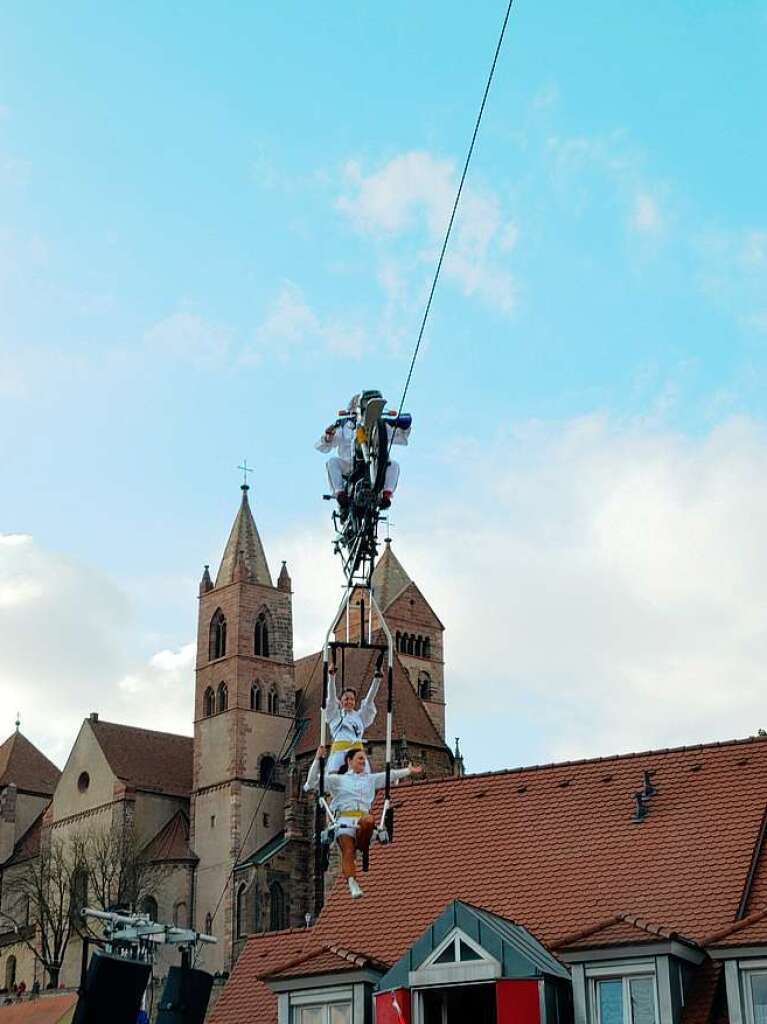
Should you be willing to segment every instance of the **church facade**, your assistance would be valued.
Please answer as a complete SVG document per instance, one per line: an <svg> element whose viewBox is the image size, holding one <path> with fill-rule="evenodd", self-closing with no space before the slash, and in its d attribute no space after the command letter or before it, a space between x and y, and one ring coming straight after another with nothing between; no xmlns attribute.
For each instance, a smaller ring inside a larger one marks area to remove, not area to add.
<svg viewBox="0 0 767 1024"><path fill-rule="evenodd" d="M10 988L14 981L47 983L47 976L29 948L36 944L34 914L19 896L19 884L54 847L72 848L85 836L128 836L145 884L133 893L141 908L158 920L214 934L218 943L205 948L200 966L222 974L230 970L249 934L305 926L314 915L316 884L313 853L314 801L301 788L319 740L322 652L293 659L292 584L285 563L274 583L244 485L240 504L215 579L206 565L200 585L192 738L101 721L95 712L85 719L62 772L17 731L0 748L0 988ZM373 578L378 604L396 641L394 729L396 763L424 762L431 778L461 774L461 761L445 743L444 627L417 585L410 579L387 541ZM339 670L342 682L362 695L373 677L375 654L364 648L347 651ZM117 897L87 863L77 883L79 902L101 905ZM60 982L73 985L79 972L80 944L74 933L62 958ZM373 765L383 764L385 714L382 709L366 737ZM349 619L337 623L336 638L358 640L361 628L357 595ZM364 624L377 641L384 633L376 618Z"/></svg>

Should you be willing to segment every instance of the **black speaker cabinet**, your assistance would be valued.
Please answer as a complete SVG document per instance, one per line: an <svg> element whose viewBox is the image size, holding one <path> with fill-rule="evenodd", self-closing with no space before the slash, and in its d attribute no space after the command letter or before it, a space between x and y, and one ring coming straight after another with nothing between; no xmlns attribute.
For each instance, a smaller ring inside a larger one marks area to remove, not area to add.
<svg viewBox="0 0 767 1024"><path fill-rule="evenodd" d="M83 990L79 997L72 1024L135 1024L142 998L150 976L150 964L109 955L96 951L93 955L87 971Z"/></svg>
<svg viewBox="0 0 767 1024"><path fill-rule="evenodd" d="M204 971L174 966L170 968L159 1006L157 1024L203 1024L213 982L212 975Z"/></svg>

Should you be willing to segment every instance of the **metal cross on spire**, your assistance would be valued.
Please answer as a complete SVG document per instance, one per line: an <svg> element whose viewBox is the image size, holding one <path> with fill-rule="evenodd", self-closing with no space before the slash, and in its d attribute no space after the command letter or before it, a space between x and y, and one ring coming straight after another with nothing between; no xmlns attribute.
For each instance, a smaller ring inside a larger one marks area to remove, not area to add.
<svg viewBox="0 0 767 1024"><path fill-rule="evenodd" d="M247 465L247 460L243 459L243 464L238 466L237 468L243 471L243 487L248 488L247 474L255 471Z"/></svg>

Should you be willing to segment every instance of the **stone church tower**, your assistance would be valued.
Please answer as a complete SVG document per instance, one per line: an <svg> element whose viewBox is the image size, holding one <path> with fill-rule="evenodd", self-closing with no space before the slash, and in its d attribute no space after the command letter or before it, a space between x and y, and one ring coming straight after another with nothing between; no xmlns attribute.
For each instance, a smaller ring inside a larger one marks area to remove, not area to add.
<svg viewBox="0 0 767 1024"><path fill-rule="evenodd" d="M248 484L244 484L239 508L214 583L206 566L200 585L195 695L193 788L191 800L191 844L199 860L196 882L194 928L215 934L219 944L206 947L205 966L213 970L229 970L232 962L232 946L238 927L232 881L234 866L273 838L283 828L284 788L280 758L295 716L291 582L284 564L275 587L248 501Z"/></svg>

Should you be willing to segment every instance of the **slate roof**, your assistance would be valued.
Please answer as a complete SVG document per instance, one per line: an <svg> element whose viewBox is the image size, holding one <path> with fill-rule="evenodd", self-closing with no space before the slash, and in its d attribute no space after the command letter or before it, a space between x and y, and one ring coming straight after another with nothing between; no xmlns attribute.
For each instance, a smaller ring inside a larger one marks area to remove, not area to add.
<svg viewBox="0 0 767 1024"><path fill-rule="evenodd" d="M176 796L189 797L192 785L193 753L193 741L191 737L138 728L99 720L87 719L112 770L116 776L134 788Z"/></svg>
<svg viewBox="0 0 767 1024"><path fill-rule="evenodd" d="M417 695L406 671L395 654L393 734L395 740L405 737L410 744L444 748L444 743ZM322 682L322 652L297 660L295 668L296 687L303 690L300 716L308 720L308 728L297 746L297 754L304 754L316 750L319 743L320 713ZM356 689L360 699L364 696L372 679L378 652L362 649L346 649L344 683ZM378 713L374 722L366 731L365 739L380 742L385 740L386 718L385 680L377 699ZM339 664L339 690L341 681Z"/></svg>
<svg viewBox="0 0 767 1024"><path fill-rule="evenodd" d="M35 746L20 731L14 731L0 747L0 787L13 783L21 790L52 796L61 774L60 770Z"/></svg>
<svg viewBox="0 0 767 1024"><path fill-rule="evenodd" d="M241 504L235 519L223 555L214 586L219 587L233 582L234 571L239 554L243 553L245 566L253 582L272 587L272 581L265 554L249 505L247 485L243 485Z"/></svg>
<svg viewBox="0 0 767 1024"><path fill-rule="evenodd" d="M190 831L189 819L183 811L178 810L144 848L142 855L144 859L153 863L164 862L196 862L198 859L189 845Z"/></svg>
<svg viewBox="0 0 767 1024"><path fill-rule="evenodd" d="M523 924L550 950L557 951L564 940L632 909L632 917L674 931L699 944L715 931L735 923L767 801L767 738L750 739L524 768L455 779L400 784L396 791L395 843L372 849L370 873L362 879L366 898L353 905L343 884L335 885L317 924L307 932L251 937L212 1016L215 1024L271 1024L276 1018L274 997L260 980L284 958L338 941L392 965L454 898ZM658 792L650 801L648 817L640 824L633 823L634 795L647 769ZM647 942L658 942L657 935L644 928ZM476 856L480 844L487 854Z"/></svg>
<svg viewBox="0 0 767 1024"><path fill-rule="evenodd" d="M453 900L437 918L433 920L379 983L379 988L384 991L408 986L409 972L419 970L428 959L457 928L476 942L501 965L501 976L505 978L527 978L547 975L570 981L570 971L525 928L508 919L458 900Z"/></svg>

